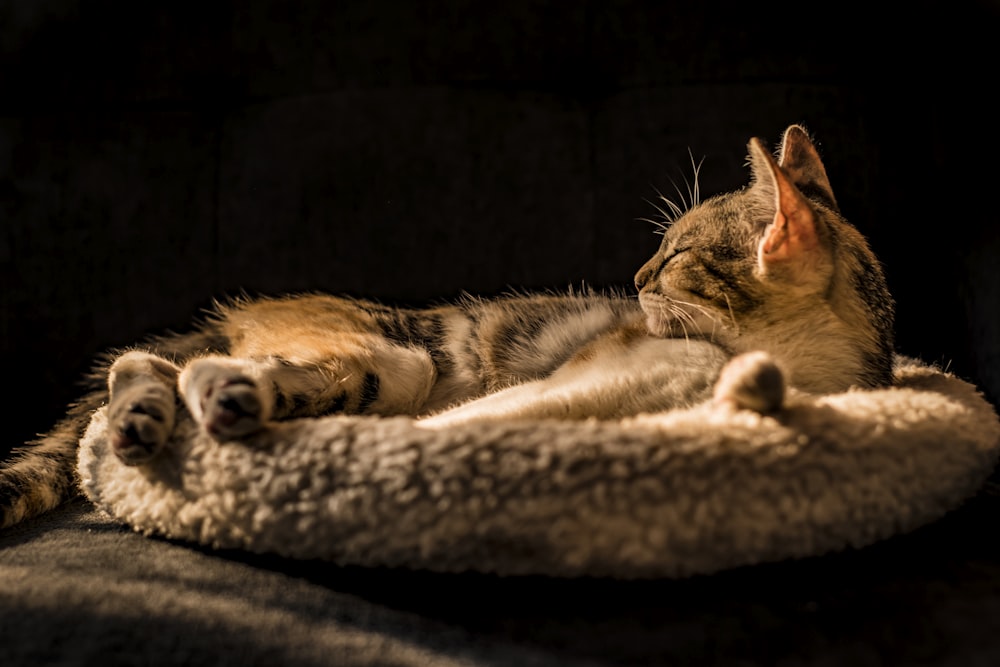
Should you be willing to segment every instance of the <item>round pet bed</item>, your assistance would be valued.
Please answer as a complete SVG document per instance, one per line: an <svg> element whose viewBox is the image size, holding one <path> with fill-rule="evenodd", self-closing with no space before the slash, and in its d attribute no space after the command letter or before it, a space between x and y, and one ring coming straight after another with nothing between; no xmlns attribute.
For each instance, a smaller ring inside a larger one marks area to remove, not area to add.
<svg viewBox="0 0 1000 667"><path fill-rule="evenodd" d="M1000 420L975 386L916 360L899 360L892 388L795 399L773 417L712 404L615 421L531 421L470 425L431 431L410 418L330 417L284 422L242 442L217 443L185 421L163 453L145 466L125 467L111 452L106 440L104 410L96 412L80 447L79 470L83 492L109 515L141 532L212 546L348 565L400 567L445 572L475 571L505 575L596 576L628 579L685 576L863 546L935 521L973 495L993 470L1000 450Z"/></svg>

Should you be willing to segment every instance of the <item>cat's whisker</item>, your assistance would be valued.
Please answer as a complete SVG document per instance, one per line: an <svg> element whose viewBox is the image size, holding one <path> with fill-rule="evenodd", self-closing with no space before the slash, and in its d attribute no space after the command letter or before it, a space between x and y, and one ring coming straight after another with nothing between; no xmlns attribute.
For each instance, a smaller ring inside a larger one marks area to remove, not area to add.
<svg viewBox="0 0 1000 667"><path fill-rule="evenodd" d="M727 309L729 314L729 318L732 324L735 333L739 336L740 330L739 324L738 324L729 298L725 291L721 291L722 294L726 301L727 305Z"/></svg>
<svg viewBox="0 0 1000 667"><path fill-rule="evenodd" d="M667 304L667 308L673 320L679 324L682 330L684 337L687 342L690 342L687 326L685 324L685 320L694 327L696 323L692 315L682 308L681 308L672 303Z"/></svg>
<svg viewBox="0 0 1000 667"><path fill-rule="evenodd" d="M684 213L686 209L683 209L674 202L665 196L654 186L653 189L657 194L659 199L667 208L665 209L661 206L648 200L644 200L656 209L661 215L665 223L671 224Z"/></svg>
<svg viewBox="0 0 1000 667"><path fill-rule="evenodd" d="M672 213L671 217L678 217L686 211L686 201L681 203L685 204L685 207L680 206L674 201L665 195L656 186L651 186L656 193L659 199L670 209Z"/></svg>
<svg viewBox="0 0 1000 667"><path fill-rule="evenodd" d="M672 299L673 303L689 307L695 309L704 314L711 316L712 312L709 308L700 304L692 302L682 300L674 298Z"/></svg>
<svg viewBox="0 0 1000 667"><path fill-rule="evenodd" d="M701 204L699 178L701 168L705 159L704 155L696 164L691 149L689 148L688 150L693 172L692 205L695 206Z"/></svg>
<svg viewBox="0 0 1000 667"><path fill-rule="evenodd" d="M683 319L678 317L674 317L674 319L681 329L682 334L685 340L685 341L689 342L689 338L687 328L684 323Z"/></svg>
<svg viewBox="0 0 1000 667"><path fill-rule="evenodd" d="M659 221L648 218L638 218L637 220L648 223L654 225L657 229L653 232L658 235L662 235L666 232L670 225L667 222Z"/></svg>
<svg viewBox="0 0 1000 667"><path fill-rule="evenodd" d="M687 197L690 202L689 208L697 205L697 191L696 186L693 190L692 186L687 177L682 175L683 181L684 181L687 193Z"/></svg>
<svg viewBox="0 0 1000 667"><path fill-rule="evenodd" d="M671 200L660 194L661 199L670 209L672 213L672 219L679 217L688 209L686 207L682 208L675 203Z"/></svg>
<svg viewBox="0 0 1000 667"><path fill-rule="evenodd" d="M663 218L663 220L669 223L672 220L668 213L664 209L653 202L647 199L643 200L654 208ZM644 218L640 218L640 220L647 220Z"/></svg>
<svg viewBox="0 0 1000 667"><path fill-rule="evenodd" d="M693 310L703 315L713 324L709 333L710 339L714 340L721 324L719 320L711 309L703 305L673 298L669 310L673 317L685 330L685 338L686 336L685 320L696 330L700 328L694 315L689 311ZM734 329L738 332L739 328L727 295L723 294L729 308L729 318L732 322Z"/></svg>
<svg viewBox="0 0 1000 667"><path fill-rule="evenodd" d="M691 205L688 199L675 180L672 177L670 180L680 200L684 210L690 210ZM690 194L690 187L688 184L688 190ZM684 176L685 183L687 184L687 180Z"/></svg>

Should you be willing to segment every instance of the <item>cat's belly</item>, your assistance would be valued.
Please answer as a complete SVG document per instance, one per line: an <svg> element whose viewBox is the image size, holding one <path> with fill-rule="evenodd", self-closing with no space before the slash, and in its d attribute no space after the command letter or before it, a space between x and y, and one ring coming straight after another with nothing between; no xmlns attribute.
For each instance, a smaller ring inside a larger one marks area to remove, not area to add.
<svg viewBox="0 0 1000 667"><path fill-rule="evenodd" d="M610 419L692 405L709 398L715 380L729 356L723 349L707 341L648 337L621 342L608 339L598 354L578 355L558 369L551 376L499 391L419 421L422 426L435 428L470 422L549 418L566 419Z"/></svg>

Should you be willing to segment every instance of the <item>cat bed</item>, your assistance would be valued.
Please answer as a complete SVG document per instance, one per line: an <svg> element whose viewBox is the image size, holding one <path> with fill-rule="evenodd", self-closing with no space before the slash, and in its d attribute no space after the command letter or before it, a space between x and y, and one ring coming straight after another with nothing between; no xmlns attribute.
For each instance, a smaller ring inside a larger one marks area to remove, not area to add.
<svg viewBox="0 0 1000 667"><path fill-rule="evenodd" d="M503 575L595 576L627 579L686 576L864 546L937 520L975 493L995 467L1000 449L1000 419L973 385L921 362L899 359L893 388L793 399L778 415L766 416L712 404L613 421L528 421L428 429L409 418L331 417L284 422L245 441L220 444L201 434L191 422L181 424L166 450L147 465L127 468L111 452L105 436L105 411L96 412L80 445L78 467L83 491L97 506L139 532L221 548L327 561L335 565L384 566L447 572L473 571Z"/></svg>

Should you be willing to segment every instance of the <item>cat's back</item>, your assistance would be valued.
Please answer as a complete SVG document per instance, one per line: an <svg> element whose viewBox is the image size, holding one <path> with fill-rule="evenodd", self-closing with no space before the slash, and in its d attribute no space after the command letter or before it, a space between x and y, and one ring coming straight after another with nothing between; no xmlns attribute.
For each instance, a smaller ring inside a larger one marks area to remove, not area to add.
<svg viewBox="0 0 1000 667"><path fill-rule="evenodd" d="M369 300L320 293L244 298L220 304L206 323L228 342L229 353L235 356L270 356L297 358L305 351L323 357L343 356L347 351L389 345L405 346L426 351L436 368L438 389L449 400L468 397L547 376L596 338L622 328L640 326L644 316L636 299L619 293L569 289L564 291L508 293L493 297L464 296L454 301L417 308L388 305Z"/></svg>
<svg viewBox="0 0 1000 667"><path fill-rule="evenodd" d="M561 293L515 294L492 299L464 299L458 305L470 328L469 337L489 390L494 390L524 381L546 377L594 340L612 332L641 325L644 317L636 299L612 292L602 293L587 291L581 293L567 292Z"/></svg>

